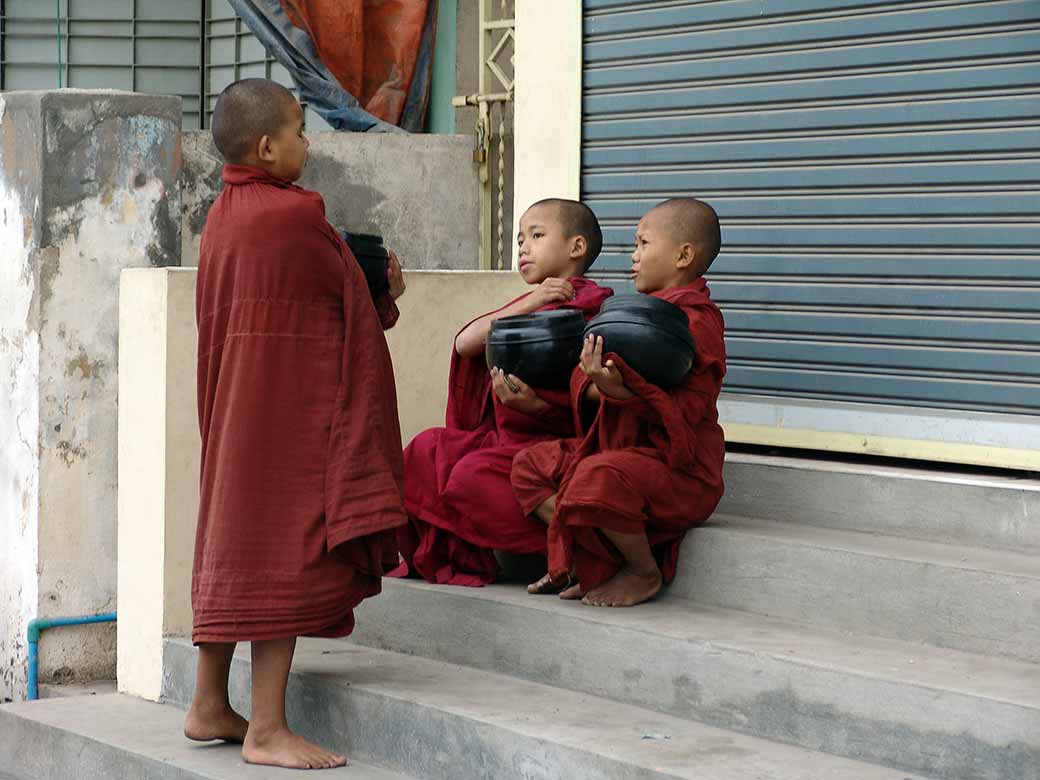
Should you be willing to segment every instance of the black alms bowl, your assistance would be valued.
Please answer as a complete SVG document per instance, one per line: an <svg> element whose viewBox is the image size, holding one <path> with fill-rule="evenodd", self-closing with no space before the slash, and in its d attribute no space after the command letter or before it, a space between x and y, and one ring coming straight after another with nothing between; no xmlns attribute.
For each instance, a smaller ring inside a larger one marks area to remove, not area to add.
<svg viewBox="0 0 1040 780"><path fill-rule="evenodd" d="M382 237L376 235L352 233L343 230L342 235L355 257L365 276L367 284L373 298L377 298L388 289L387 273L389 261L389 253L383 243Z"/></svg>
<svg viewBox="0 0 1040 780"><path fill-rule="evenodd" d="M600 314L588 323L583 335L603 336L605 353L614 352L646 380L662 388L671 388L681 383L694 365L696 353L687 315L680 307L666 301L642 294L612 296L603 304Z"/></svg>
<svg viewBox="0 0 1040 780"><path fill-rule="evenodd" d="M572 370L579 363L585 319L581 312L573 309L559 309L545 312L501 318L493 323L486 342L485 354L488 368L498 367L507 373L515 375L532 387L551 389L567 388Z"/></svg>

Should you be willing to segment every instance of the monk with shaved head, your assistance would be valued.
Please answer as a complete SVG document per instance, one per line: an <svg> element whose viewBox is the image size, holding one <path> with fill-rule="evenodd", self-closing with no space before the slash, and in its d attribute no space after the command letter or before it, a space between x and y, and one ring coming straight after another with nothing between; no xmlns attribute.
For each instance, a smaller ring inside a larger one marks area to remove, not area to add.
<svg viewBox="0 0 1040 780"><path fill-rule="evenodd" d="M694 367L680 386L666 390L649 383L618 356L604 351L603 338L587 339L571 383L571 401L580 427L575 438L535 444L515 456L511 481L524 512L548 525L548 574L528 588L532 594L553 593L594 606L631 606L652 598L675 575L679 545L687 530L707 520L723 494L724 441L716 406L726 366L723 319L702 277L720 251L721 240L718 216L708 204L691 198L676 198L657 205L639 222L631 274L638 291L677 305L686 313L697 353Z"/></svg>
<svg viewBox="0 0 1040 780"><path fill-rule="evenodd" d="M196 293L198 333L198 409L202 444L201 490L192 581L193 641L199 648L195 695L183 729L188 739L241 742L245 762L305 769L340 767L347 759L289 731L285 714L285 690L298 636L341 637L353 631L355 606L380 591L382 574L397 564L396 528L405 522L402 491L403 465L392 367L383 331L397 320L395 300L404 290L399 264L392 256L386 293L374 302L360 267L337 231L326 220L322 196L296 186L309 154L302 108L286 88L260 78L232 83L218 98L211 123L215 142L224 159L223 190L210 209L202 238ZM229 705L228 678L236 642L251 642L252 714L248 723Z"/></svg>
<svg viewBox="0 0 1040 780"><path fill-rule="evenodd" d="M563 308L579 311L589 320L612 292L584 276L601 251L602 235L596 216L586 204L571 199L549 198L534 203L521 216L518 233L518 272L533 290L464 325L455 338L451 356L445 426L428 429L416 436L405 450L405 504L410 521L398 534L403 563L391 576L418 576L431 583L479 587L494 582L500 573L495 551L519 554L546 553L545 527L522 512L511 487L510 476L514 454L532 443L574 436L569 396L565 390L532 386L521 377L486 366L485 346L492 324L501 318Z"/></svg>

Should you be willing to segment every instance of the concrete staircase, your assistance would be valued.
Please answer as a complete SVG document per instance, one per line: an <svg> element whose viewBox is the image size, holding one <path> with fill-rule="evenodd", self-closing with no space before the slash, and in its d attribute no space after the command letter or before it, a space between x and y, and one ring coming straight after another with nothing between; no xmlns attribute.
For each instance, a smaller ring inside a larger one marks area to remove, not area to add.
<svg viewBox="0 0 1040 780"><path fill-rule="evenodd" d="M299 696L313 703L315 733L334 733L325 713L346 711L377 728L355 743L378 747L364 754L422 778L570 778L671 777L747 778L928 777L964 780L1037 780L1040 772L1040 481L872 464L733 454L727 462L727 496L717 516L685 542L679 577L664 597L632 610L594 609L548 597L530 597L515 583L479 589L436 587L413 581L386 581L384 595L363 604L351 643L308 643L309 660L298 665ZM168 697L183 704L190 692L192 652L182 641L167 645Z"/></svg>
<svg viewBox="0 0 1040 780"><path fill-rule="evenodd" d="M412 581L386 581L384 595L364 603L351 641L301 641L289 692L291 719L306 735L347 751L358 761L344 777L505 780L710 778L714 780L903 780L929 777L956 780L1038 780L1040 774L1040 481L738 454L727 461L727 497L717 517L685 542L680 576L665 596L632 610L596 609L527 594L516 583L478 589L435 587ZM180 718L194 682L194 650L186 640L170 639L165 648L163 706L111 695L0 707L0 757L0 770L21 778L96 777L277 777L284 773L241 766L235 749L191 747L179 737ZM233 668L233 699L243 708L248 698L248 655L241 655ZM29 744L45 746L51 763L31 759ZM61 774L77 750L84 771Z"/></svg>

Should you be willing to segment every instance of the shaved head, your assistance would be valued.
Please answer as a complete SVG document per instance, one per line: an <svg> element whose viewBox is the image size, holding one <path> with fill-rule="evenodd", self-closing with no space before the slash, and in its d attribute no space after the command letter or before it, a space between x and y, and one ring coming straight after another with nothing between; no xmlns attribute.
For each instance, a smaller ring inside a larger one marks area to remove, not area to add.
<svg viewBox="0 0 1040 780"><path fill-rule="evenodd" d="M266 79L250 78L231 83L220 95L215 106L211 122L212 132L216 146L227 163L240 163L256 148L261 136L274 136L291 118L291 108L297 102L291 92L282 85Z"/></svg>
<svg viewBox="0 0 1040 780"><path fill-rule="evenodd" d="M675 198L664 201L653 208L650 213L660 214L676 242L680 244L691 243L698 248L698 273L703 274L710 266L717 256L721 248L721 234L718 216L712 207L705 202L692 198Z"/></svg>
<svg viewBox="0 0 1040 780"><path fill-rule="evenodd" d="M538 207L548 207L555 208L557 217L560 223L566 238L580 236L585 239L587 247L585 258L584 270L588 269L594 262L599 255L602 248L602 232L596 216L586 204L573 200L558 198L547 198L532 204L531 209Z"/></svg>

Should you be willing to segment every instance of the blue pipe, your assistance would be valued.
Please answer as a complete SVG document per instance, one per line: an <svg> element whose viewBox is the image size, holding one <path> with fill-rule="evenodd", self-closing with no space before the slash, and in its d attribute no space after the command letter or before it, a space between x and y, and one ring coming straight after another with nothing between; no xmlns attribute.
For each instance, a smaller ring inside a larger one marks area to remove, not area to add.
<svg viewBox="0 0 1040 780"><path fill-rule="evenodd" d="M31 620L27 628L28 651L28 700L38 700L38 644L41 633L45 630L57 627L65 626L91 624L107 622L115 622L117 618L117 612L112 612L97 615L62 618L39 618Z"/></svg>

